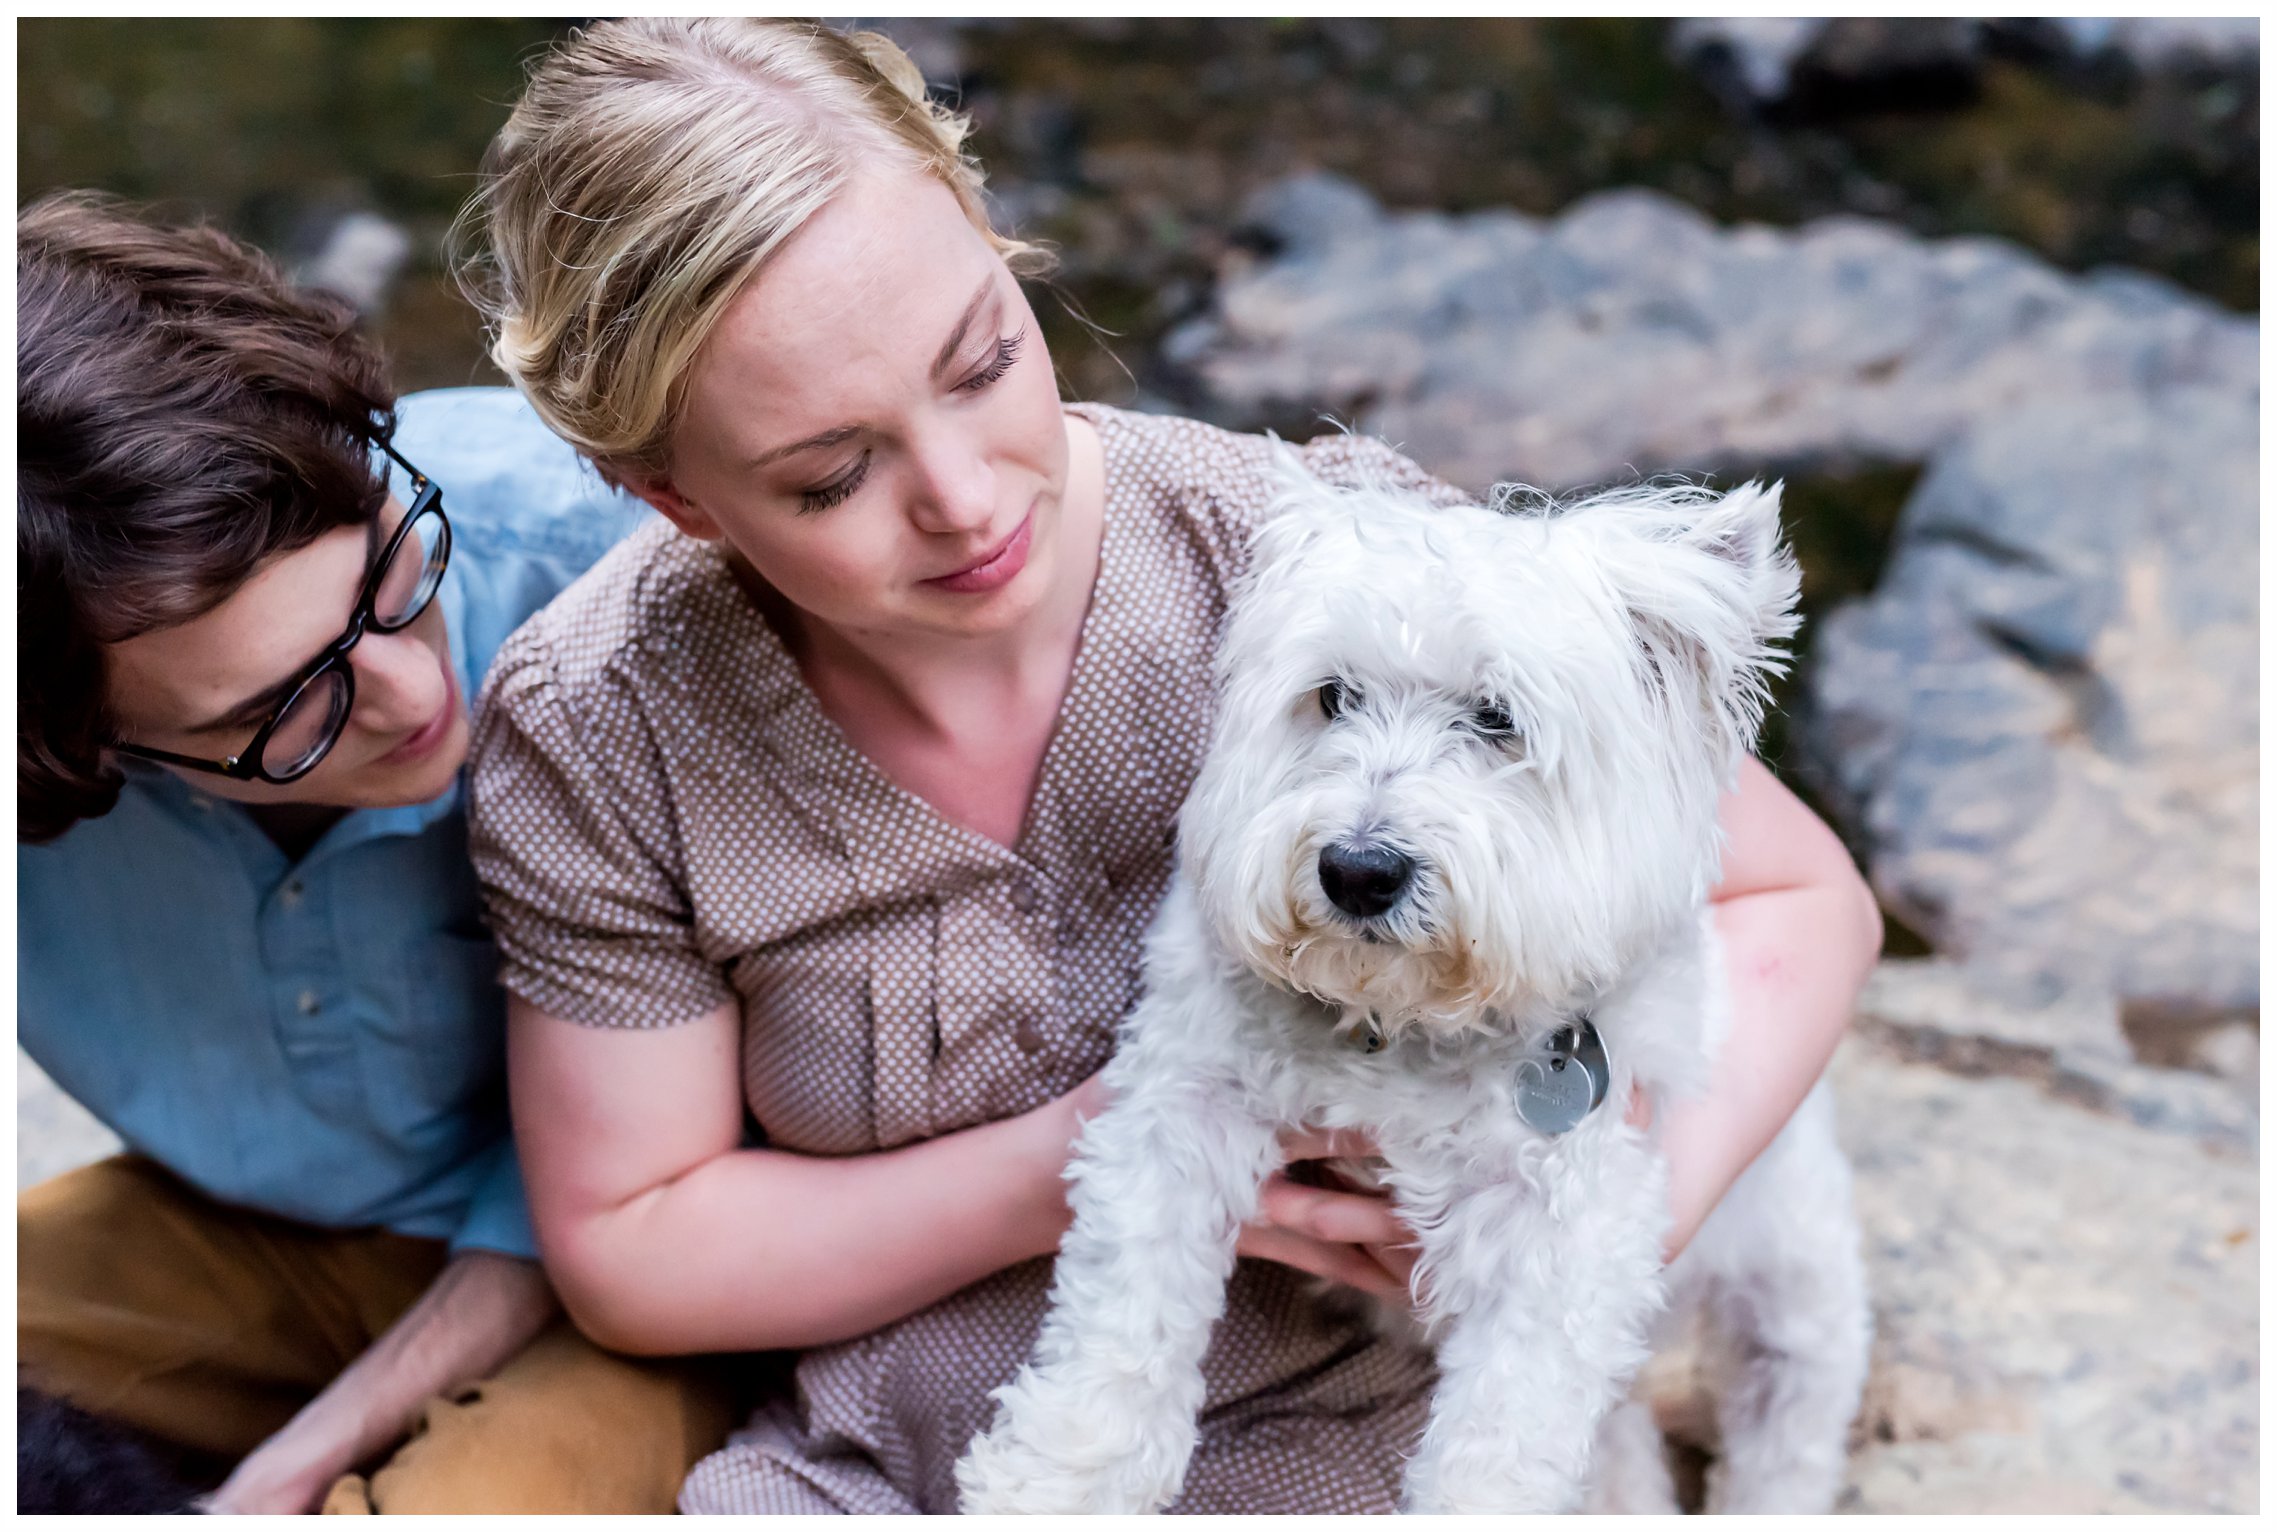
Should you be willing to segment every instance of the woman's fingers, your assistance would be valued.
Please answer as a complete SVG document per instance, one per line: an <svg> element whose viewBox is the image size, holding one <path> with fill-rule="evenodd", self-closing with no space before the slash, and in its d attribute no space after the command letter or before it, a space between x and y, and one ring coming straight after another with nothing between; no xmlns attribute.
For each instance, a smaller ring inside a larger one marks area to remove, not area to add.
<svg viewBox="0 0 2277 1532"><path fill-rule="evenodd" d="M1244 1229L1236 1250L1244 1256L1270 1260L1346 1285L1383 1300L1402 1303L1408 1300L1407 1286L1358 1245L1327 1243L1269 1224L1251 1224Z"/></svg>
<svg viewBox="0 0 2277 1532"><path fill-rule="evenodd" d="M1286 1161L1343 1158L1364 1159L1376 1156L1377 1150L1371 1136L1362 1130L1283 1129L1279 1139Z"/></svg>
<svg viewBox="0 0 2277 1532"><path fill-rule="evenodd" d="M1413 1274L1421 1251L1412 1241L1393 1244L1369 1244L1364 1246L1370 1256L1396 1282L1403 1297L1413 1292Z"/></svg>
<svg viewBox="0 0 2277 1532"><path fill-rule="evenodd" d="M1345 1244L1399 1244L1412 1238L1387 1197L1304 1185L1275 1173L1260 1186L1259 1220L1320 1241Z"/></svg>

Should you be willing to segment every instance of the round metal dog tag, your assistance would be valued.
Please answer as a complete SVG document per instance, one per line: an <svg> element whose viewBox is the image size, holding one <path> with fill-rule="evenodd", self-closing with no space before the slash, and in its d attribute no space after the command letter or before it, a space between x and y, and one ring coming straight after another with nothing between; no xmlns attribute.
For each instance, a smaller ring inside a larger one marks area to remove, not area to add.
<svg viewBox="0 0 2277 1532"><path fill-rule="evenodd" d="M1578 1025L1562 1028L1551 1036L1541 1054L1521 1060L1517 1067L1514 1093L1517 1113L1524 1122L1546 1136L1558 1136L1575 1129L1604 1098L1609 1082L1609 1066L1594 1027L1584 1018Z"/></svg>

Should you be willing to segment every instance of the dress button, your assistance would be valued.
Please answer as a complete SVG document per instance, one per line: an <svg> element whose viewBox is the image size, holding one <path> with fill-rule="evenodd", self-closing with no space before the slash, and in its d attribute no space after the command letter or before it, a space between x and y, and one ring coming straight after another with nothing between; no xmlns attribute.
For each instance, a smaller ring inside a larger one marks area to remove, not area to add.
<svg viewBox="0 0 2277 1532"><path fill-rule="evenodd" d="M1011 903L1016 911L1023 915L1031 914L1039 907L1040 899L1034 887L1026 882L1017 882L1012 885L1009 897Z"/></svg>
<svg viewBox="0 0 2277 1532"><path fill-rule="evenodd" d="M1031 1055L1037 1053L1045 1046L1045 1039L1038 1023L1032 1016L1022 1016L1015 1027L1015 1039L1020 1050Z"/></svg>
<svg viewBox="0 0 2277 1532"><path fill-rule="evenodd" d="M305 891L302 883L296 879L285 884L279 892L279 901L283 908L289 911L297 909L303 901Z"/></svg>
<svg viewBox="0 0 2277 1532"><path fill-rule="evenodd" d="M312 989L302 990L297 999L297 1006L301 1014L308 1016L317 1015L323 1007L317 992Z"/></svg>

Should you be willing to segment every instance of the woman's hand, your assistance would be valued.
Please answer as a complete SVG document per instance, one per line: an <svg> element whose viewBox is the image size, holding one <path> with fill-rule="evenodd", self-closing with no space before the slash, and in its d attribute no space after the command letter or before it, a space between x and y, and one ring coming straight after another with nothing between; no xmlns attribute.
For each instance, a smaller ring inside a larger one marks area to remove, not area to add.
<svg viewBox="0 0 2277 1532"><path fill-rule="evenodd" d="M1239 1255L1275 1261L1393 1302L1408 1303L1416 1253L1412 1234L1395 1213L1388 1193L1357 1189L1330 1168L1324 1172L1337 1184L1329 1188L1290 1180L1284 1169L1269 1176L1261 1190L1258 1216L1242 1229L1236 1248ZM1284 1165L1304 1161L1369 1158L1377 1151L1364 1133L1285 1130L1280 1137ZM1110 1098L1099 1073L1041 1110L1062 1124L1055 1140L1062 1170L1084 1122L1102 1111ZM1068 1217L1063 1200L1058 1206L1058 1229L1063 1233Z"/></svg>
<svg viewBox="0 0 2277 1532"><path fill-rule="evenodd" d="M1242 1255L1271 1260L1350 1286L1384 1301L1408 1304L1418 1251L1411 1229L1399 1218L1388 1192L1359 1189L1329 1166L1323 1170L1336 1186L1325 1188L1291 1180L1284 1169L1268 1177L1261 1190L1258 1217L1243 1229L1236 1251ZM1365 1133L1284 1130L1280 1138L1285 1164L1316 1160L1367 1159L1378 1152Z"/></svg>

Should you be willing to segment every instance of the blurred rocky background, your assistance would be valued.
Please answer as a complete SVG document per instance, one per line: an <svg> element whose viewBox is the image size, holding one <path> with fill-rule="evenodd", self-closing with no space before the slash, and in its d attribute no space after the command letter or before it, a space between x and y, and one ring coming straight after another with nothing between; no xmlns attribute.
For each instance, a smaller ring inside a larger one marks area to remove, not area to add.
<svg viewBox="0 0 2277 1532"><path fill-rule="evenodd" d="M1069 394L1309 436L1327 415L1389 438L1450 479L1573 488L1646 474L1783 477L1810 618L1765 756L1844 833L1885 903L1892 944L1837 1064L1878 1303L1879 1353L1844 1505L1866 1511L2258 1510L2258 26L2253 20L1712 20L1654 21L881 21L966 113L1002 220L1062 251L1039 311ZM35 21L18 24L20 193L96 185L245 232L366 310L410 387L496 381L440 266L441 239L529 56L569 22L396 21ZM108 1138L20 1062L19 1185L105 1150ZM1656 1400L1695 1464L1713 1445L1678 1356L1655 1370Z"/></svg>

